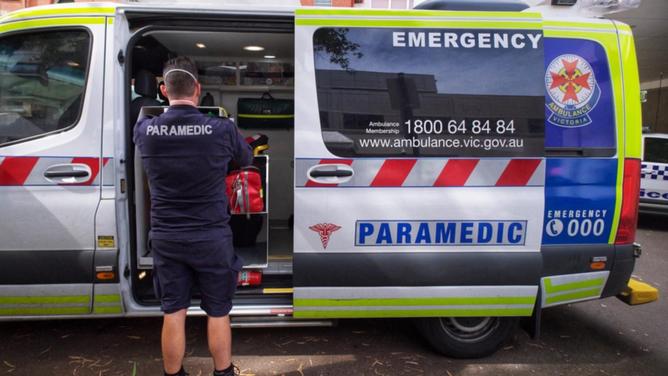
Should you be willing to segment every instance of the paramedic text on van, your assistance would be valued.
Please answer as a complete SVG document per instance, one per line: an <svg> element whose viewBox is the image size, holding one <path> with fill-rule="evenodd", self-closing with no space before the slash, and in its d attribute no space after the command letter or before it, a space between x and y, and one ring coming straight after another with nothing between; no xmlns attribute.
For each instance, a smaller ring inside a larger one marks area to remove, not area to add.
<svg viewBox="0 0 668 376"><path fill-rule="evenodd" d="M529 47L533 49L539 48L539 42L542 36L540 33L514 33L492 32L466 32L461 34L453 32L417 32L395 31L392 35L392 43L393 47L434 48L495 48L493 49L508 48L523 49Z"/></svg>
<svg viewBox="0 0 668 376"><path fill-rule="evenodd" d="M356 221L356 246L464 246L468 245L487 246L501 245L514 246L524 245L526 235L527 221L520 220L516 221L479 221L473 220L467 221L451 220L437 221L433 220L423 221Z"/></svg>

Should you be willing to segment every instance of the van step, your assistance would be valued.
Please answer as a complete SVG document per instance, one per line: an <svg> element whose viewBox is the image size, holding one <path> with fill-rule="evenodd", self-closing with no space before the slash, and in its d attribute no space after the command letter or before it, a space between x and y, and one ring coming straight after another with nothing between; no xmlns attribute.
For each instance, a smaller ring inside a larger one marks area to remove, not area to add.
<svg viewBox="0 0 668 376"><path fill-rule="evenodd" d="M293 288L275 287L238 287L236 293L238 296L261 295L291 295L293 292Z"/></svg>
<svg viewBox="0 0 668 376"><path fill-rule="evenodd" d="M287 317L232 317L231 326L234 328L258 328L281 327L330 327L335 325L335 321L331 320L298 320Z"/></svg>
<svg viewBox="0 0 668 376"><path fill-rule="evenodd" d="M292 294L293 292L293 288L263 288L262 290L262 294Z"/></svg>

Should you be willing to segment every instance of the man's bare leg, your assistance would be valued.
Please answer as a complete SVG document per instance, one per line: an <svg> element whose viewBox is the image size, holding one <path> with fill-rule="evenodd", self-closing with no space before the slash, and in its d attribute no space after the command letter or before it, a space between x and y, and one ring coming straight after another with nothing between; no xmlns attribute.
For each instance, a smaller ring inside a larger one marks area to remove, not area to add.
<svg viewBox="0 0 668 376"><path fill-rule="evenodd" d="M162 342L163 364L165 372L170 374L174 374L180 371L184 357L186 340L185 332L186 308L173 313L164 315L162 334Z"/></svg>
<svg viewBox="0 0 668 376"><path fill-rule="evenodd" d="M215 369L220 371L228 368L231 364L231 351L232 339L229 315L221 317L208 317L208 324L207 329L209 349L213 358Z"/></svg>

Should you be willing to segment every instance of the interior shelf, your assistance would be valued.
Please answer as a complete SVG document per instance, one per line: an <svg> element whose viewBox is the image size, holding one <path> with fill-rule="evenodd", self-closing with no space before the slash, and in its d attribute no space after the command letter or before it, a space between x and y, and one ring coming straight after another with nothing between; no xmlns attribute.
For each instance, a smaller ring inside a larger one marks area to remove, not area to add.
<svg viewBox="0 0 668 376"><path fill-rule="evenodd" d="M244 269L250 269L263 268L267 267L267 248L268 242L258 242L253 245L249 246L235 246L235 250L237 254L241 257L243 261Z"/></svg>

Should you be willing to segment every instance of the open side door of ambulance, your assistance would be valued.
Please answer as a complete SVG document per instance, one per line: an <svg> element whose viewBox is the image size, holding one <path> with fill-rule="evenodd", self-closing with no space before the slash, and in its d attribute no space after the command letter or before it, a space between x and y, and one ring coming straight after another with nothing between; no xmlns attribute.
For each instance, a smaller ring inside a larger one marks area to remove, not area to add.
<svg viewBox="0 0 668 376"><path fill-rule="evenodd" d="M545 112L545 74L542 21L539 13L499 13L304 9L296 12L295 45L295 131L294 316L298 318L417 317L479 317L530 316L536 306L542 267L540 250L543 231L545 166L544 152Z"/></svg>

